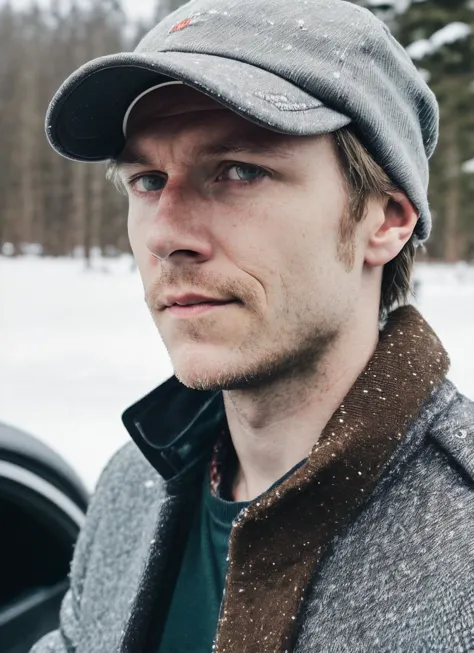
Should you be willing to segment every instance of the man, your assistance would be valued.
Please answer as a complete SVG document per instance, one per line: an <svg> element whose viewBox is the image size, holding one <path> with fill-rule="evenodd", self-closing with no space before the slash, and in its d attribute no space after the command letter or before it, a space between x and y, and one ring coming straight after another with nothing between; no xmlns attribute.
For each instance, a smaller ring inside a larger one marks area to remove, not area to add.
<svg viewBox="0 0 474 653"><path fill-rule="evenodd" d="M46 125L51 143L62 155L84 161L109 160L109 175L129 197L129 238L139 267L150 312L171 357L176 375L125 412L123 420L134 442L118 452L103 473L75 551L70 588L63 603L60 628L34 647L34 653L197 652L455 652L474 651L474 407L446 378L450 361L436 335L413 307L406 306L415 246L428 238L431 222L427 198L428 162L437 142L438 103L401 47L373 14L343 0L218 0L194 0L153 28L134 53L105 57L87 64L66 81L51 105Z"/></svg>

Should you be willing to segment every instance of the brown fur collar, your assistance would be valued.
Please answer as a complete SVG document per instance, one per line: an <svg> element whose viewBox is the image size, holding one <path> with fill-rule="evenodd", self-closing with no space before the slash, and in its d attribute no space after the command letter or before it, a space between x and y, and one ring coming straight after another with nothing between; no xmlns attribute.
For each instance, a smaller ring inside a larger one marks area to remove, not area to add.
<svg viewBox="0 0 474 653"><path fill-rule="evenodd" d="M290 649L296 618L310 580L328 546L341 528L356 517L363 504L375 487L385 465L406 433L409 423L416 419L422 405L441 384L449 368L449 359L436 335L414 307L408 306L397 309L390 315L373 357L327 425L305 464L280 485L249 506L233 529L230 540L227 585L217 636L215 653L273 653Z"/></svg>

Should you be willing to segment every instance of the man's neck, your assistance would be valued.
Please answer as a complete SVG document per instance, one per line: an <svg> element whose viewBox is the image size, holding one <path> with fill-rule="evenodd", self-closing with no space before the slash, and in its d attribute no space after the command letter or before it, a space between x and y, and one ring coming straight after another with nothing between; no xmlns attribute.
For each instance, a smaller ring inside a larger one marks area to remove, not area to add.
<svg viewBox="0 0 474 653"><path fill-rule="evenodd" d="M312 377L277 380L263 389L259 388L224 392L224 401L229 429L238 460L238 468L233 483L233 500L238 501L250 501L264 492L296 465L307 457L319 438L324 428L370 360L378 343L379 329L376 323L372 329L354 329L349 334L341 336L317 367Z"/></svg>

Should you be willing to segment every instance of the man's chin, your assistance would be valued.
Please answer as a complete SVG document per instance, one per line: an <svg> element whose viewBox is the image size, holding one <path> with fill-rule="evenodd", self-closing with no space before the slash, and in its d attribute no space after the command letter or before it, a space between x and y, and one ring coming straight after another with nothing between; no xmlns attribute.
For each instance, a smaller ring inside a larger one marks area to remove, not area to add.
<svg viewBox="0 0 474 653"><path fill-rule="evenodd" d="M206 391L219 391L227 389L229 381L229 374L224 374L222 368L222 363L220 366L214 365L205 365L202 360L199 365L182 364L174 367L174 374L181 383L190 389Z"/></svg>
<svg viewBox="0 0 474 653"><path fill-rule="evenodd" d="M264 364L259 368L254 360L250 363L242 360L238 361L223 357L206 361L204 356L191 363L189 358L178 364L174 361L174 374L181 383L190 389L206 391L217 391L248 390L257 388L269 382L273 371Z"/></svg>
<svg viewBox="0 0 474 653"><path fill-rule="evenodd" d="M187 356L172 357L172 362L175 376L182 384L191 389L207 391L219 391L231 389L236 379L242 376L242 365L243 361L233 361L231 356L226 357L223 351L219 356L214 353L201 351L192 355L188 352Z"/></svg>

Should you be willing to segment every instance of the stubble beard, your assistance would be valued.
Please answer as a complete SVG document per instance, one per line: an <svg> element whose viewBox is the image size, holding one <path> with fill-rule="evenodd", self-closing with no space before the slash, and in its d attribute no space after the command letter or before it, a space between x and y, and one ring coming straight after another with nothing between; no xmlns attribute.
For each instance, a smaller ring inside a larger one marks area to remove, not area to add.
<svg viewBox="0 0 474 653"><path fill-rule="evenodd" d="M223 359L218 371L202 372L190 375L175 368L175 375L179 381L189 388L206 391L240 391L260 389L265 390L285 382L310 380L317 376L321 362L325 359L340 335L342 325L333 323L327 320L308 319L308 315L314 314L314 307L307 306L299 314L295 314L291 324L281 324L281 331L270 329L273 333L270 339L261 336L267 332L266 325L259 320L259 311L255 307L255 316L258 322L245 339L245 343L238 347L240 362L227 363ZM227 284L220 289L221 296L230 295L241 301L250 310L258 305L258 299L252 292L235 284ZM186 326L186 337L198 344L202 336L202 325L195 325L191 323ZM156 284L146 292L146 302L151 313L155 313L158 285ZM214 280L206 279L207 283L203 283L199 288L218 287Z"/></svg>
<svg viewBox="0 0 474 653"><path fill-rule="evenodd" d="M277 348L282 339L275 340L273 347L266 345L266 351L262 353L263 344L258 337L252 337L246 340L245 348L241 348L241 364L226 367L224 360L218 372L197 374L191 379L185 373L181 374L175 370L176 378L189 388L206 391L233 391L258 390L265 391L274 386L295 381L299 383L313 379L317 376L321 362L325 359L338 337L338 330L314 327L306 333L301 332L294 334L290 341L284 348ZM285 343L289 339L286 333Z"/></svg>

